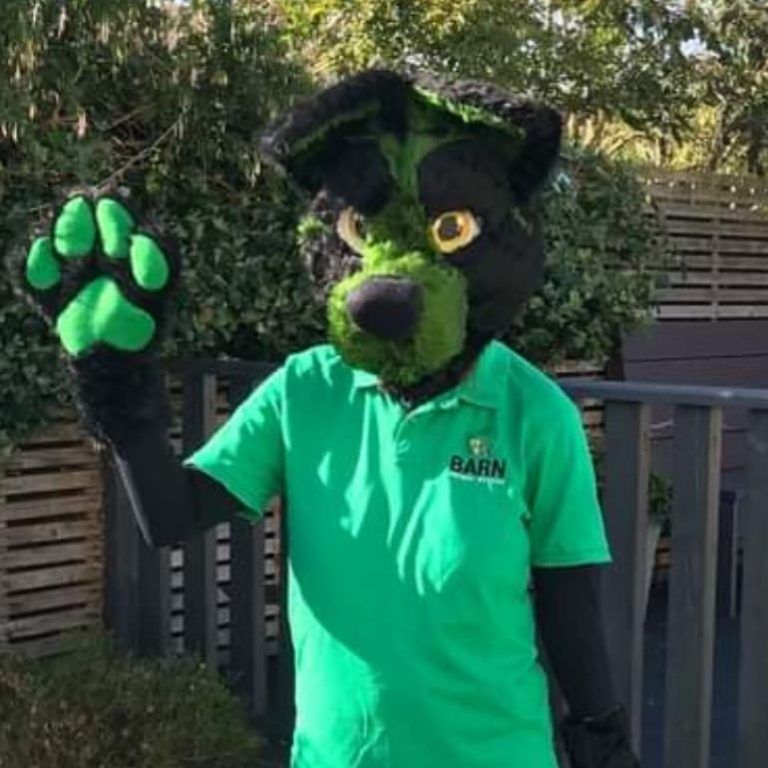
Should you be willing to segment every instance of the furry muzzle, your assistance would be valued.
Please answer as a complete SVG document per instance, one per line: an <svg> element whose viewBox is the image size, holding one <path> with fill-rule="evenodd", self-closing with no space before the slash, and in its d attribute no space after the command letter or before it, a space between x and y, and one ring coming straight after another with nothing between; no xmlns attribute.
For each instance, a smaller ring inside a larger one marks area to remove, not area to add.
<svg viewBox="0 0 768 768"><path fill-rule="evenodd" d="M385 385L410 385L438 371L460 352L464 346L467 320L466 281L459 271L417 251L400 256L380 261L373 259L360 271L341 281L332 290L328 301L329 331L331 341L350 365L377 374Z"/></svg>

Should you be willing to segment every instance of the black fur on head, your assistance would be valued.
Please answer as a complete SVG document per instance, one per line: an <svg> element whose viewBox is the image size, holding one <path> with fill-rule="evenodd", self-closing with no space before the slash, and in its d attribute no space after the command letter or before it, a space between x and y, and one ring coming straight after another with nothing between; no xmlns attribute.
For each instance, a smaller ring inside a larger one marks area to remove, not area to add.
<svg viewBox="0 0 768 768"><path fill-rule="evenodd" d="M510 95L489 84L469 81L444 81L428 75L406 76L374 69L349 78L295 108L266 134L261 145L266 157L313 197L303 228L303 250L317 296L326 297L360 269L374 278L414 270L401 264L406 254L414 254L439 270L460 274L465 284L464 341L451 358L427 368L419 381L396 382L394 388L412 401L455 384L487 341L504 333L531 292L538 286L543 268L541 238L532 201L558 157L561 128L560 116L550 109ZM481 225L479 235L458 250L437 252L430 228L444 213L469 210ZM351 207L370 230L356 248L336 233L341 213ZM354 349L349 357L352 363L375 369L377 361L363 350L367 331L353 324L343 330Z"/></svg>
<svg viewBox="0 0 768 768"><path fill-rule="evenodd" d="M260 146L265 158L286 173L312 196L350 172L341 169L350 162L358 168L365 167L364 137L386 133L402 136L414 127L408 124L407 103L414 97L444 112L446 128L452 122L463 125L467 132L496 137L500 146L507 141L511 146L511 156L503 157L507 178L519 204L526 204L548 176L558 156L561 136L561 118L555 110L508 93L492 84L473 80L447 80L428 73L407 76L375 68L350 77L299 104L275 123L263 134ZM363 180L357 177L355 185Z"/></svg>

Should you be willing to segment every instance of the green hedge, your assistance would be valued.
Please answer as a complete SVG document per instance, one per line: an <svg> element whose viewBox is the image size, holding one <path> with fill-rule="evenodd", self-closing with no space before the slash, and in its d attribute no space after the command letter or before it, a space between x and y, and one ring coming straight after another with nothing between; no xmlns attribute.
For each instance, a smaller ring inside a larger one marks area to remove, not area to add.
<svg viewBox="0 0 768 768"><path fill-rule="evenodd" d="M150 3L124 3L120 0L42 0L33 15L26 0L4 0L0 9L0 252L4 257L27 223L66 188L110 181L130 189L136 208L152 214L181 244L185 267L169 354L203 354L273 359L324 338L324 312L312 303L294 242L299 202L260 163L254 139L268 117L312 88L300 64L287 57L285 35L256 3L194 2L164 12ZM551 258L547 283L509 339L534 360L545 363L565 358L603 359L648 305L659 252L643 210L643 191L627 169L611 166L599 158L574 155L546 198ZM50 405L66 401L66 389L56 346L38 319L12 293L6 276L0 273L0 443L7 445L44 421Z"/></svg>
<svg viewBox="0 0 768 768"><path fill-rule="evenodd" d="M239 768L256 765L260 744L249 727L241 704L228 692L221 678L194 659L172 659L160 661L136 661L117 652L110 642L95 636L78 639L69 653L52 659L36 661L13 655L0 655L0 767L5 768L116 768Z"/></svg>
<svg viewBox="0 0 768 768"><path fill-rule="evenodd" d="M531 300L508 340L531 359L543 365L552 365L565 360L603 363L619 350L623 334L647 320L654 305L655 290L664 280L664 269L668 263L665 241L656 226L645 188L632 168L609 160L599 155L570 148L565 151L561 171L542 198L547 244L547 267L544 286Z"/></svg>

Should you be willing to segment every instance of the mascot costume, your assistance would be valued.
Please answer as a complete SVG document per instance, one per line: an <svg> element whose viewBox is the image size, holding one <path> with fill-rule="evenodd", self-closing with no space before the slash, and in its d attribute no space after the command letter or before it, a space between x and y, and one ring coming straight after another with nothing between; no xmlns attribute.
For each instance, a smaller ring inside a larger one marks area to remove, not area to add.
<svg viewBox="0 0 768 768"><path fill-rule="evenodd" d="M46 235L34 240L20 270L24 290L53 326L67 355L83 416L91 432L111 450L145 538L156 545L177 542L237 513L257 521L269 499L279 494L286 500L289 556L289 616L296 661L296 722L291 761L293 768L553 768L557 765L546 678L537 653L539 635L571 710L561 732L573 768L632 768L638 765L629 744L625 714L610 688L597 596L597 572L609 558L590 459L578 411L554 383L498 341L542 276L543 245L531 202L558 158L561 124L557 113L478 82L452 82L375 70L352 76L295 108L264 135L261 153L313 199L301 228L312 285L327 304L329 343L294 355L252 393L204 447L180 463L167 440L168 407L156 351L178 266L173 254L113 197L73 196L62 206Z"/></svg>

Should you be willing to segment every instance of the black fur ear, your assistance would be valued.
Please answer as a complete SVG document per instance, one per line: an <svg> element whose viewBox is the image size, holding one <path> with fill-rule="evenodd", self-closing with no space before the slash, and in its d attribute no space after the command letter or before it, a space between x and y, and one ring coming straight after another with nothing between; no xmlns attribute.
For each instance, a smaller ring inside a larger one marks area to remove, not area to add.
<svg viewBox="0 0 768 768"><path fill-rule="evenodd" d="M405 76L386 70L369 70L347 78L297 106L264 133L260 146L264 158L285 172L306 191L313 195L323 187L336 183L347 188L363 183L371 188L362 195L366 202L382 200L387 195L382 175L387 169L378 168L375 180L366 178L373 173L369 157L358 149L370 139L388 133L402 136L410 129L411 109L416 104L429 115L429 128L468 136L486 134L491 145L497 148L507 166L509 182L518 204L524 205L545 181L558 156L561 132L561 119L556 111L509 94L491 84L472 81L445 81L430 75ZM355 168L341 168L348 163Z"/></svg>
<svg viewBox="0 0 768 768"><path fill-rule="evenodd" d="M369 70L345 79L338 84L322 91L313 98L298 105L280 120L267 129L262 137L260 146L263 156L271 163L284 171L309 193L314 194L327 182L329 176L339 177L338 165L340 157L351 143L363 138L388 132L402 135L405 131L405 107L409 89L409 82L398 74L385 70Z"/></svg>
<svg viewBox="0 0 768 768"><path fill-rule="evenodd" d="M469 130L492 134L494 143L507 158L507 175L518 204L525 205L546 180L559 156L562 122L560 115L554 110L508 93L489 83L463 80L445 81L430 75L417 75L413 81L414 90L423 102L444 111L466 124Z"/></svg>

